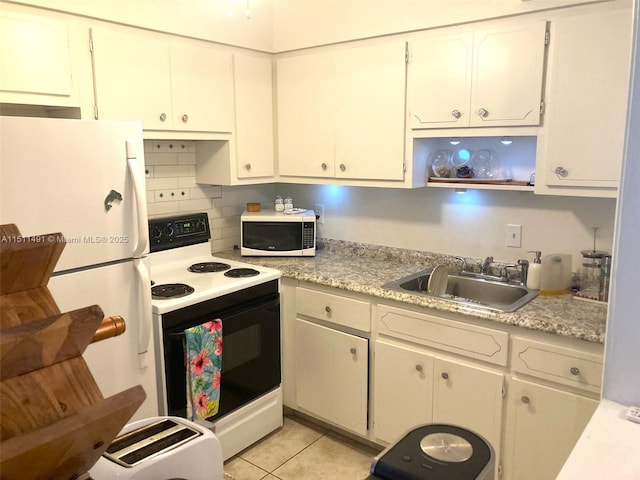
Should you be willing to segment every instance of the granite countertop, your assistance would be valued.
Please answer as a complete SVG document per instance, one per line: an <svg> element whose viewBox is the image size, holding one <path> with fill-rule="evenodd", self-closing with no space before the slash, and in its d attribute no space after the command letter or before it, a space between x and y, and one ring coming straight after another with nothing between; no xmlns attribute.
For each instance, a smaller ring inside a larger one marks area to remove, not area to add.
<svg viewBox="0 0 640 480"><path fill-rule="evenodd" d="M572 337L589 342L604 343L607 309L605 303L589 302L577 300L570 295L551 296L545 297L539 296L515 312L510 313L493 311L457 304L436 298L384 289L381 285L439 264L446 264L454 271L459 270L461 262L454 257L425 252L326 239L319 239L315 257L241 257L238 249L214 253L215 256L278 269L284 277L336 288L351 292L366 294L377 298L395 301L443 311L460 313L472 317L554 334ZM464 258L469 265L478 260Z"/></svg>

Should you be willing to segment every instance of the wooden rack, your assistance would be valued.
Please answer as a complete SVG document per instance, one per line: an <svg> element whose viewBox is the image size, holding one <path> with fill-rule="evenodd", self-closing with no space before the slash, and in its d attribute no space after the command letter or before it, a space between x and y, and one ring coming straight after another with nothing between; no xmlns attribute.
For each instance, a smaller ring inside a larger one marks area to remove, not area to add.
<svg viewBox="0 0 640 480"><path fill-rule="evenodd" d="M0 473L2 480L65 479L79 478L88 472L142 403L146 396L140 385L104 399L82 356L88 344L124 332L124 321L119 317L104 318L101 308L97 305L61 313L46 285L65 245L55 239L63 238L62 234L40 235L34 238L22 237L18 228L11 224L0 226Z"/></svg>

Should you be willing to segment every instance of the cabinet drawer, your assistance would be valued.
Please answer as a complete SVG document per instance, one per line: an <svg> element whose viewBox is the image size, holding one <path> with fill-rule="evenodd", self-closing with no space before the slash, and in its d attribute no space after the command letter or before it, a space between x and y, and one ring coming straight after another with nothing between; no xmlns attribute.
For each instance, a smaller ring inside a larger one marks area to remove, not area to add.
<svg viewBox="0 0 640 480"><path fill-rule="evenodd" d="M345 297L308 289L304 288L297 288L296 293L296 309L297 313L326 321L335 324L345 326L369 333L371 329L371 312L370 303Z"/></svg>
<svg viewBox="0 0 640 480"><path fill-rule="evenodd" d="M427 314L422 314L383 305L379 307L379 333L425 345L503 366L507 365L508 355L508 333L442 318Z"/></svg>
<svg viewBox="0 0 640 480"><path fill-rule="evenodd" d="M597 393L601 389L602 371L602 356L573 349L548 344L513 336L512 363L514 371Z"/></svg>

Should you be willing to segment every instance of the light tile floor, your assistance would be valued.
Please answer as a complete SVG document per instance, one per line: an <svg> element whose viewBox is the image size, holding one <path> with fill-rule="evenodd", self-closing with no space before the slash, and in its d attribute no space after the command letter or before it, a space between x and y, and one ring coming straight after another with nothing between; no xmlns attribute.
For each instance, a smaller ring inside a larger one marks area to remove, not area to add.
<svg viewBox="0 0 640 480"><path fill-rule="evenodd" d="M285 416L283 428L277 431L225 462L224 468L226 480L325 480L329 478L333 480L362 480L367 478L372 459L380 451L352 440L328 429L296 416Z"/></svg>

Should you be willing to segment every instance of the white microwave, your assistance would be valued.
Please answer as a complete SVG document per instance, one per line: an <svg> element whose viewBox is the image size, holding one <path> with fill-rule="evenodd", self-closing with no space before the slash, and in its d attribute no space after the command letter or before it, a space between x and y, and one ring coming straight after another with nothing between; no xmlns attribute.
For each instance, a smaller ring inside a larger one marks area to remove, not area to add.
<svg viewBox="0 0 640 480"><path fill-rule="evenodd" d="M281 213L269 210L257 212L244 212L241 216L241 256L315 256L316 244L316 218L314 210L307 210L297 213Z"/></svg>

